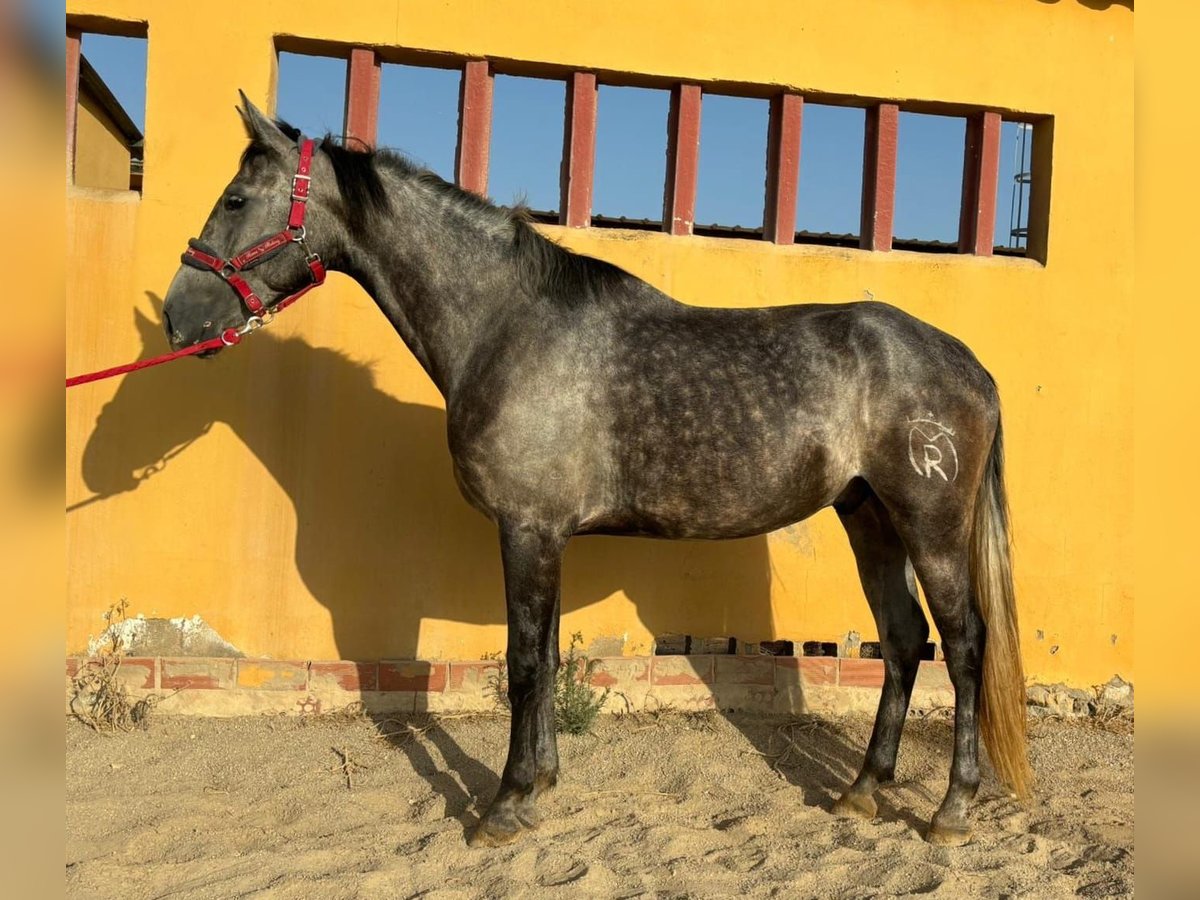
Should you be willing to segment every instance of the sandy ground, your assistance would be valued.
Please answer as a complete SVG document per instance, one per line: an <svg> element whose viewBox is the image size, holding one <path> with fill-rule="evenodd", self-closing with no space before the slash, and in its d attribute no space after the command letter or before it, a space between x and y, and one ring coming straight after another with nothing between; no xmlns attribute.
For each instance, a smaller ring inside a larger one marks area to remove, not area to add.
<svg viewBox="0 0 1200 900"><path fill-rule="evenodd" d="M907 726L897 783L879 791L880 815L874 822L838 819L827 811L860 760L872 724L867 716L791 718L667 714L601 718L593 735L560 738L563 772L559 788L540 802L547 821L514 846L471 850L463 837L495 789L507 742L507 719L490 717L431 720L156 719L148 731L107 737L70 722L66 736L66 888L70 897L176 898L261 897L300 898L597 896L682 898L744 895L802 897L1124 896L1133 891L1134 773L1132 736L1056 720L1036 723L1030 744L1039 786L1036 802L1022 808L986 777L975 811L976 839L963 849L936 848L922 841L923 829L945 788L951 730L946 720L913 718ZM349 754L352 786L348 786L341 753Z"/></svg>

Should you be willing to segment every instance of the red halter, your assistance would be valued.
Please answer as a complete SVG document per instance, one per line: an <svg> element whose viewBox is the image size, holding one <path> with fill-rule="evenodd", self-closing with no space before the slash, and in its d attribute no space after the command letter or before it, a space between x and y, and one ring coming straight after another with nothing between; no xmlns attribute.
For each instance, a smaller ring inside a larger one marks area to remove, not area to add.
<svg viewBox="0 0 1200 900"><path fill-rule="evenodd" d="M222 258L216 251L194 239L190 239L181 259L184 264L215 273L233 288L251 314L241 328L227 328L219 336L170 353L133 363L66 379L66 387L100 380L209 350L238 344L243 336L270 322L274 314L289 306L310 290L325 282L326 270L319 256L308 247L304 222L311 181L310 173L315 144L310 138L301 141L297 170L292 180L291 205L286 228L259 241L228 259ZM293 242L305 252L305 262L310 272L311 282L268 308L240 274L274 256Z"/></svg>

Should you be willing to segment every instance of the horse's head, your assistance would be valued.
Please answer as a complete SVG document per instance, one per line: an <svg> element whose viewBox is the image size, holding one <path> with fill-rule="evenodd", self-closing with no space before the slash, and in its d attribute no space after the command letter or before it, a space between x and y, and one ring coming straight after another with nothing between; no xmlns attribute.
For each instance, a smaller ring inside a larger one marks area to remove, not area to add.
<svg viewBox="0 0 1200 900"><path fill-rule="evenodd" d="M252 142L243 154L237 174L220 195L198 238L192 240L168 292L163 309L163 325L172 347L183 348L221 335L227 329L242 329L251 318L323 277L321 260L330 259L337 249L341 227L334 208L341 198L327 154L314 145L309 172L304 173L299 132L270 120L242 95L241 114Z"/></svg>

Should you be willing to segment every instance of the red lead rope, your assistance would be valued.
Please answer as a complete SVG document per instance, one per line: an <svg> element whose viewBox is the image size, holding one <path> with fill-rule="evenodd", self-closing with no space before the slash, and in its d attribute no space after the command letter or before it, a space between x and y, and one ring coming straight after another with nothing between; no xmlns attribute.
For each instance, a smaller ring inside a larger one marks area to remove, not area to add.
<svg viewBox="0 0 1200 900"><path fill-rule="evenodd" d="M226 328L221 335L179 350L151 358L65 379L67 388L100 380L155 366L187 356L238 344L243 336L270 322L274 314L289 306L310 290L324 282L326 271L320 257L308 249L304 224L306 205L309 196L311 164L315 145L310 138L301 141L297 172L293 179L288 223L285 229L258 242L227 260L193 239L181 258L184 264L215 273L230 285L252 313L242 329ZM305 251L305 261L312 282L267 308L239 273L251 268L285 248L295 242Z"/></svg>
<svg viewBox="0 0 1200 900"><path fill-rule="evenodd" d="M66 388L113 377L175 360L184 357L225 346L235 345L241 341L241 335L236 329L227 329L222 336L210 339L183 349L151 358L78 376L66 378Z"/></svg>

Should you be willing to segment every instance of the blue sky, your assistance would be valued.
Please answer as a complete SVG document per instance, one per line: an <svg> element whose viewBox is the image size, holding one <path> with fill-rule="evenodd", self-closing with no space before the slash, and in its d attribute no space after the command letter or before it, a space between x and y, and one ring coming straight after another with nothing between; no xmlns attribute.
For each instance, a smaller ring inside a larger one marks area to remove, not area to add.
<svg viewBox="0 0 1200 900"><path fill-rule="evenodd" d="M666 91L601 85L599 95L593 212L600 215L655 219L661 218L668 96ZM489 193L498 204L522 200L535 210L556 210L563 135L564 82L499 75L495 79ZM696 222L759 227L762 223L768 105L765 100L705 94L703 101ZM900 113L895 226L896 237L955 241L957 236L965 122L961 118ZM807 103L804 108L797 221L798 230L855 234L859 228L864 111ZM457 134L458 71L385 64L382 72L379 143L399 150L451 180ZM308 134L341 133L346 73L345 60L281 53L277 113ZM138 125L144 130L146 41L85 34L82 50ZM996 243L1008 243L1013 176L1018 164L1018 124L1003 124L997 210Z"/></svg>

